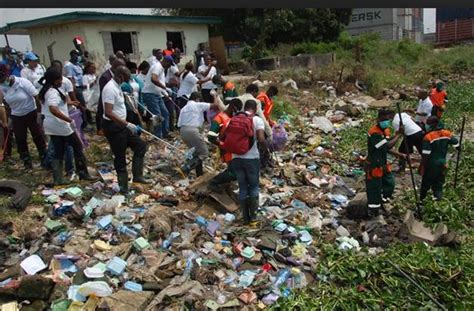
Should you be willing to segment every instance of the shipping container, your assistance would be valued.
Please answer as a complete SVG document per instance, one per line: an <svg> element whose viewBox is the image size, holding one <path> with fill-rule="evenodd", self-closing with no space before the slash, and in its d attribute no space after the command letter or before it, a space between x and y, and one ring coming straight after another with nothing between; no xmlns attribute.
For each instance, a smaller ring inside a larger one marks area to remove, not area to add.
<svg viewBox="0 0 474 311"><path fill-rule="evenodd" d="M457 19L467 19L474 18L474 9L470 8L439 8L437 9L436 10L436 21L437 23L444 22L453 21Z"/></svg>

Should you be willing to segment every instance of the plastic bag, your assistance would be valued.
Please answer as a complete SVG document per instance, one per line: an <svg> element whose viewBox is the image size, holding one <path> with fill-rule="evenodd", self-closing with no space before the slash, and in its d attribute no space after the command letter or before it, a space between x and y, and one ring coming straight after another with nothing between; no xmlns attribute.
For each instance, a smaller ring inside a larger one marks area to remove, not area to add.
<svg viewBox="0 0 474 311"><path fill-rule="evenodd" d="M275 151L279 151L283 150L288 140L288 135L283 124L280 124L273 127L273 147Z"/></svg>

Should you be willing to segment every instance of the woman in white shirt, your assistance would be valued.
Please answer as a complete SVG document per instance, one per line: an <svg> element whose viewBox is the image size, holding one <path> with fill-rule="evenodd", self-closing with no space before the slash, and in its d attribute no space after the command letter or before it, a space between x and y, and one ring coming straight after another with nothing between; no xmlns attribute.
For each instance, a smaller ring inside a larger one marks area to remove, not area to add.
<svg viewBox="0 0 474 311"><path fill-rule="evenodd" d="M203 160L208 157L209 152L205 141L201 131L204 121L204 112L212 108L217 110L218 106L218 99L217 93L213 93L214 104L208 103L200 102L200 94L194 91L190 96L188 103L181 109L177 125L180 130L181 137L185 143L190 148L195 148L192 161L193 165L189 165L190 169L195 168L197 177L203 175Z"/></svg>
<svg viewBox="0 0 474 311"><path fill-rule="evenodd" d="M55 185L64 185L70 182L63 179L63 161L65 152L68 145L72 146L74 151L75 166L81 180L96 180L89 175L87 167L87 162L83 151L83 147L81 141L75 132L75 123L69 115L66 99L66 95L60 90L62 83L62 73L58 68L50 67L45 74L45 82L39 94L39 98L43 101L44 108L43 110L45 119L43 123L45 134L49 136L54 146L53 177Z"/></svg>
<svg viewBox="0 0 474 311"><path fill-rule="evenodd" d="M10 115L12 122L12 126L15 136L19 155L24 164L25 168L32 169L32 163L27 141L27 132L30 131L39 154L41 162L46 154L46 142L40 125L37 118L39 102L37 97L38 92L31 82L24 78L12 76L7 78L4 72L0 70L0 82L3 86L4 97L3 99L10 111Z"/></svg>
<svg viewBox="0 0 474 311"><path fill-rule="evenodd" d="M38 91L41 87L39 81L44 74L45 70L44 66L39 63L39 59L37 55L33 52L28 52L25 56L25 61L27 65L21 70L21 77L26 79L30 81L35 87Z"/></svg>
<svg viewBox="0 0 474 311"><path fill-rule="evenodd" d="M177 104L181 109L185 106L188 101L191 94L196 91L196 87L198 84L202 84L202 81L198 79L194 73L193 74L194 67L192 62L188 62L185 66L185 70L183 72L180 76L180 85L177 94Z"/></svg>

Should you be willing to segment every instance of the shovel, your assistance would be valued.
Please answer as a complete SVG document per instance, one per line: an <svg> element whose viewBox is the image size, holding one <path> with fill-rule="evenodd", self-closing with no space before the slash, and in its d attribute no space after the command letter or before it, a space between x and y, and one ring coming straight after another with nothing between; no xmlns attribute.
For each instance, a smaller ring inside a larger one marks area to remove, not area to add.
<svg viewBox="0 0 474 311"><path fill-rule="evenodd" d="M408 141L407 141L405 133L403 133L403 136L405 145L405 149L407 152L406 157L407 155L407 160L410 172L411 179L415 198L416 209L416 213L415 214L417 218L421 220L422 218L422 207L421 203L418 199L418 195L417 193L415 179L414 175L410 156L409 151ZM397 101L397 108L400 121L400 126L403 127L403 120L402 120L400 104Z"/></svg>

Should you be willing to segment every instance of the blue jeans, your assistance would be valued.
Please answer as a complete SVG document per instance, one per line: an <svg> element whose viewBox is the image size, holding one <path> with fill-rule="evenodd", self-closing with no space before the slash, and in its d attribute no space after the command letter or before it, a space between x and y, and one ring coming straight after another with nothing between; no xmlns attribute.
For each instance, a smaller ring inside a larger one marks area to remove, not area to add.
<svg viewBox="0 0 474 311"><path fill-rule="evenodd" d="M244 159L236 158L231 161L231 165L232 169L236 176L239 186L239 200L241 201L245 200L250 197L259 197L259 183L260 159Z"/></svg>
<svg viewBox="0 0 474 311"><path fill-rule="evenodd" d="M143 100L145 105L150 112L157 116L161 116L164 120L160 126L156 126L154 130L154 134L158 137L164 137L168 136L169 128L169 113L161 96L155 94L149 93L143 93Z"/></svg>
<svg viewBox="0 0 474 311"><path fill-rule="evenodd" d="M72 146L68 145L67 145L66 149L65 158L65 169L67 174L72 174L74 171L74 166L73 159L74 157L73 150ZM55 153L54 152L54 147L52 142L50 138L47 149L47 152L43 162L43 166L49 169L53 168L52 167L52 162L54 158Z"/></svg>

